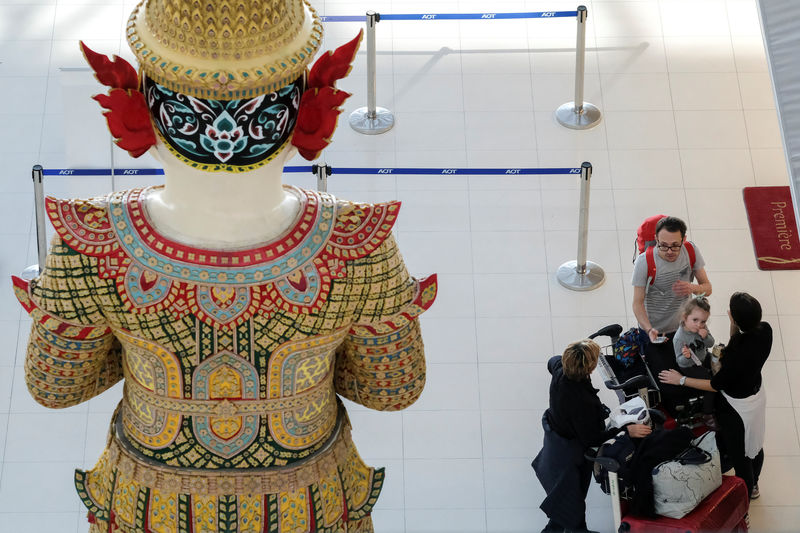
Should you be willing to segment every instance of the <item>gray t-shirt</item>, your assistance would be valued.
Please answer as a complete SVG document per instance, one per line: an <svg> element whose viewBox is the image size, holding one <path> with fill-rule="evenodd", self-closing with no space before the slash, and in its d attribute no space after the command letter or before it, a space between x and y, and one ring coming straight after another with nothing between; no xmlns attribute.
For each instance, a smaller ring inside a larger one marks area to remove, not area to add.
<svg viewBox="0 0 800 533"><path fill-rule="evenodd" d="M647 274L647 264L645 254L640 254L635 261L632 277L632 286L637 287L644 287L646 292L645 301L645 309L652 326L661 333L670 333L676 331L680 323L679 311L682 304L688 296L678 296L672 291L672 286L676 281L681 280L689 282L693 281L695 271L704 268L705 262L697 246L692 243L696 257L693 271L691 268L688 253L685 246L681 248L678 258L673 262L668 262L660 258L658 251L654 249L654 257L656 269L655 279L653 285L648 285Z"/></svg>
<svg viewBox="0 0 800 533"><path fill-rule="evenodd" d="M673 339L673 343L675 351L676 361L679 367L684 368L689 368L697 364L690 358L686 358L681 351L684 345L691 350L701 363L705 360L707 354L707 350L713 346L715 341L710 331L704 340L699 333L690 332L684 329L683 326L679 326Z"/></svg>

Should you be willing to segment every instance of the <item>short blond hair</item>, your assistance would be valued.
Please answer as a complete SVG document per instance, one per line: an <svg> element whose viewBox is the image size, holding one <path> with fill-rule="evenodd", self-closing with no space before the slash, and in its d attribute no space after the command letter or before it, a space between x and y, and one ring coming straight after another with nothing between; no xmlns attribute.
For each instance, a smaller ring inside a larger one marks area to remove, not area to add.
<svg viewBox="0 0 800 533"><path fill-rule="evenodd" d="M567 346L562 355L562 364L564 373L567 378L574 381L579 381L589 377L592 371L596 368L599 357L600 350L600 346L592 340L587 339L574 342Z"/></svg>

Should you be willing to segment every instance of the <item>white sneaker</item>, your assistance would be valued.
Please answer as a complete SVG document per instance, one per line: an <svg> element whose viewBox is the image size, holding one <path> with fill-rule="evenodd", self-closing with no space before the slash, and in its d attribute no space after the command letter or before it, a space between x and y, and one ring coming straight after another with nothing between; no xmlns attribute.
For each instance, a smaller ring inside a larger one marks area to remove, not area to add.
<svg viewBox="0 0 800 533"><path fill-rule="evenodd" d="M760 496L760 492L758 486L759 485L754 485L750 498L752 500L758 499Z"/></svg>

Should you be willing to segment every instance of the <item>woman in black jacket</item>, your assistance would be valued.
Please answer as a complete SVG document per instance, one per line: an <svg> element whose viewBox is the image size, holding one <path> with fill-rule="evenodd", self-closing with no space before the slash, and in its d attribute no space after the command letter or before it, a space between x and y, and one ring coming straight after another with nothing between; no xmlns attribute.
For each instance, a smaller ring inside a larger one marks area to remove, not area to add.
<svg viewBox="0 0 800 533"><path fill-rule="evenodd" d="M533 467L547 495L540 507L548 517L549 521L543 532L569 531L587 531L585 517L585 500L591 479L592 464L583 457L589 447L598 446L618 432L618 428L606 430L605 426L608 410L601 402L590 380L590 375L597 365L600 348L594 341L584 340L569 344L562 355L553 357L548 361L548 369L552 376L549 392L549 407L543 415L544 438L543 447L533 462ZM632 424L625 427L631 437L640 438L649 434L651 430L648 425Z"/></svg>

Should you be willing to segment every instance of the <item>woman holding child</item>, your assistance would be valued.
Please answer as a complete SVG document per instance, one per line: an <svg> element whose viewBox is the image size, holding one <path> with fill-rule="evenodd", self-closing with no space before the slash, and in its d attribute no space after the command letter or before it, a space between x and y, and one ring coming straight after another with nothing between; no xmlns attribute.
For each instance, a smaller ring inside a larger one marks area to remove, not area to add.
<svg viewBox="0 0 800 533"><path fill-rule="evenodd" d="M763 446L765 432L766 394L762 384L761 370L769 355L772 343L772 330L769 324L762 321L762 310L758 301L746 292L736 292L731 296L728 314L731 322L731 336L728 345L722 349L720 357L720 369L709 379L691 377L675 370L664 370L659 373L659 378L662 383L685 386L711 392L721 391L717 401L716 415L721 427L721 444L727 452L737 475L745 480L751 499L759 498L758 481L764 459Z"/></svg>

